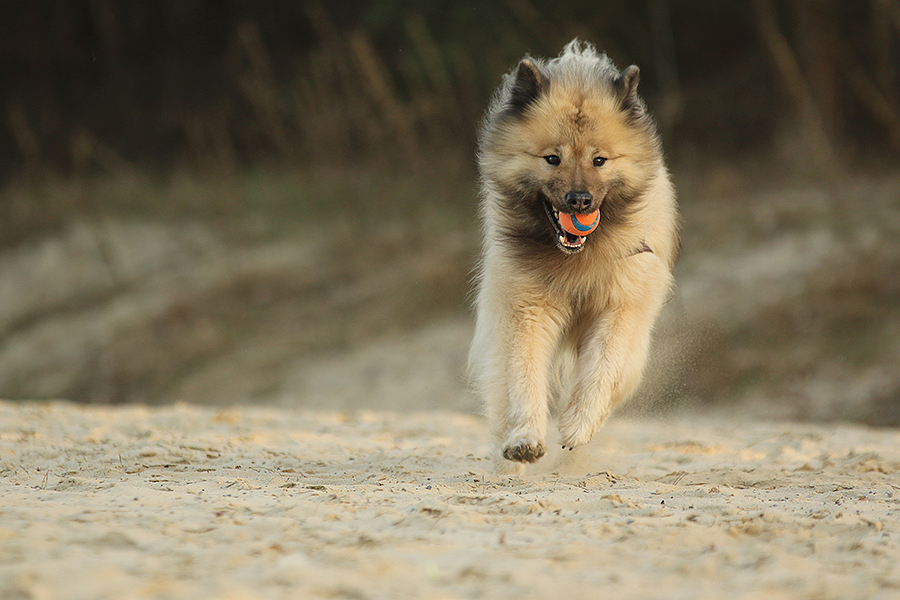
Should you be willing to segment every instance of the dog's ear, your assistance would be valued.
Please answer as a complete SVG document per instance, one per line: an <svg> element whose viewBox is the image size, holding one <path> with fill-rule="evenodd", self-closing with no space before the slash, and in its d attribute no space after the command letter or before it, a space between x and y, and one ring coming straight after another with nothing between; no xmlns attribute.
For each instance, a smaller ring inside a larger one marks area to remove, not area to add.
<svg viewBox="0 0 900 600"><path fill-rule="evenodd" d="M519 63L515 76L508 108L514 113L521 114L529 106L539 98L549 85L549 81L534 62L526 58Z"/></svg>
<svg viewBox="0 0 900 600"><path fill-rule="evenodd" d="M637 89L640 77L640 69L635 65L631 65L625 69L619 77L615 80L614 84L620 101L620 105L623 110L630 112L640 112L642 105L637 93Z"/></svg>

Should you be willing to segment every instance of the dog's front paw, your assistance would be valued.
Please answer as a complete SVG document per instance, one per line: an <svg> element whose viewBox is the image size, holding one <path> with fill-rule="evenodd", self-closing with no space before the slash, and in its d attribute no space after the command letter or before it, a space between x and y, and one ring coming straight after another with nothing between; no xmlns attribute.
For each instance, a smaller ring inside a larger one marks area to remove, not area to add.
<svg viewBox="0 0 900 600"><path fill-rule="evenodd" d="M561 420L559 427L562 449L570 451L579 446L589 443L593 437L596 429L583 421L582 420Z"/></svg>
<svg viewBox="0 0 900 600"><path fill-rule="evenodd" d="M545 448L542 442L532 440L522 439L520 438L504 446L501 453L504 458L510 461L525 463L533 463L540 459L545 453Z"/></svg>

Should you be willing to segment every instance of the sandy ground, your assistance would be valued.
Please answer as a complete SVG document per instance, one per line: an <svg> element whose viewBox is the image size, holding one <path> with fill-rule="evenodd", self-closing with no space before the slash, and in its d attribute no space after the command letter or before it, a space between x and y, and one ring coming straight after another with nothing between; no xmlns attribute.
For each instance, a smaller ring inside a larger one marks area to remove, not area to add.
<svg viewBox="0 0 900 600"><path fill-rule="evenodd" d="M98 408L59 403L0 403L0 599L190 598L713 598L900 598L900 431L852 426L750 421L735 415L699 419L679 414L655 421L614 420L589 447L549 455L533 474L512 480L491 475L487 429L477 417L453 413L300 412L276 408Z"/></svg>

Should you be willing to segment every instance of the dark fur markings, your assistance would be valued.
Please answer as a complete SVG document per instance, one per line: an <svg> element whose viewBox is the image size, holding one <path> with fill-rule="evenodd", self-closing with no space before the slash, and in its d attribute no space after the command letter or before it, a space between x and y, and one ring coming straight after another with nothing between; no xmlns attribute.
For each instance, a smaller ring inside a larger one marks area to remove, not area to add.
<svg viewBox="0 0 900 600"><path fill-rule="evenodd" d="M525 59L519 63L515 78L515 83L512 90L507 110L507 116L521 116L529 106L537 100L549 84L549 80L532 61Z"/></svg>

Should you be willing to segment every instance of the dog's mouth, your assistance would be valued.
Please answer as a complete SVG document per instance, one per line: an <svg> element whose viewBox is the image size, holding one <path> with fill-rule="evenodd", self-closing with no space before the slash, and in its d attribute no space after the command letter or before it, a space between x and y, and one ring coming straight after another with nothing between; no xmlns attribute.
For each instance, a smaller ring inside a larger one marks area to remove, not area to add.
<svg viewBox="0 0 900 600"><path fill-rule="evenodd" d="M557 247L567 254L573 254L581 251L589 234L581 235L577 235L564 230L560 222L560 212L553 208L552 204L548 200L543 200L544 209L553 228Z"/></svg>

